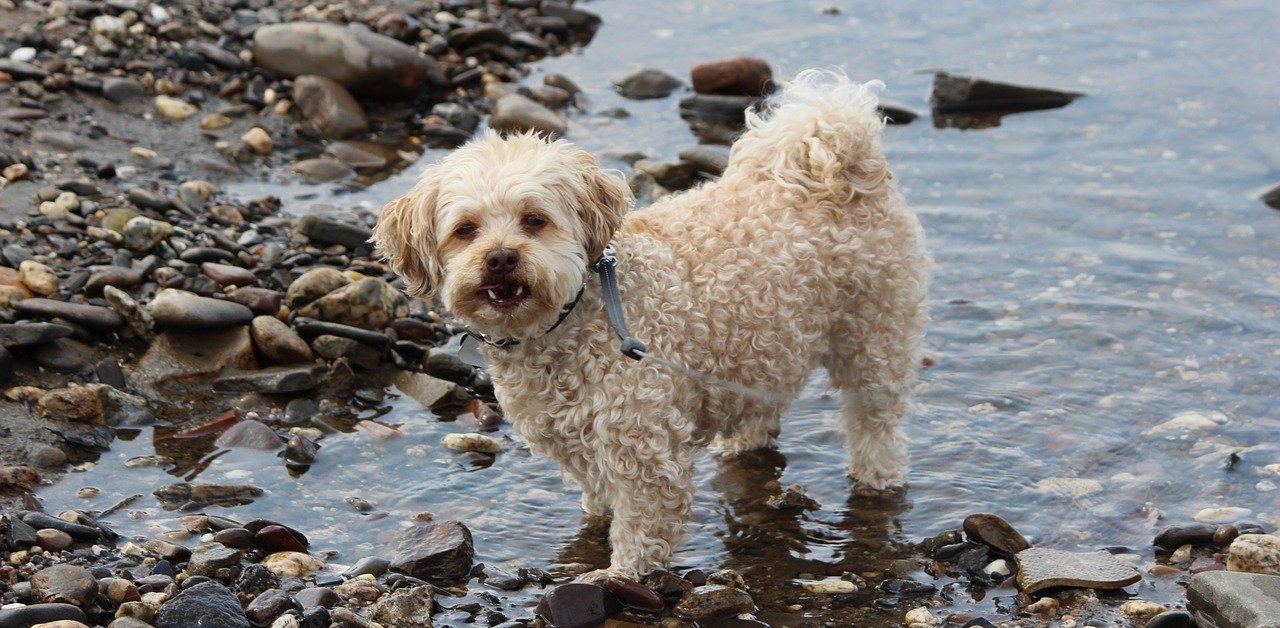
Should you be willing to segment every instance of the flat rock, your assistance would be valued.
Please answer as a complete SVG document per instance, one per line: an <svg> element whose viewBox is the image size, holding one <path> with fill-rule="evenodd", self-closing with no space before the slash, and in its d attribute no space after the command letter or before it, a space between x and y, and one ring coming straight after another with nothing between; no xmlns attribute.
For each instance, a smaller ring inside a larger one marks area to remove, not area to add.
<svg viewBox="0 0 1280 628"><path fill-rule="evenodd" d="M363 109L351 94L338 83L322 76L304 75L294 79L292 95L303 116L329 139L344 139L366 132L369 127L368 120Z"/></svg>
<svg viewBox="0 0 1280 628"><path fill-rule="evenodd" d="M281 366L253 371L237 372L224 375L214 382L213 389L219 392L253 392L273 394L291 393L316 388L325 373L325 365L304 365L302 366Z"/></svg>
<svg viewBox="0 0 1280 628"><path fill-rule="evenodd" d="M368 369L376 369L382 361L382 352L356 340L328 334L316 337L312 342L315 353L329 360L337 360L345 357L352 365Z"/></svg>
<svg viewBox="0 0 1280 628"><path fill-rule="evenodd" d="M323 157L303 160L292 165L290 171L303 177L310 183L320 183L345 179L352 177L355 173L353 168L347 164L334 158Z"/></svg>
<svg viewBox="0 0 1280 628"><path fill-rule="evenodd" d="M1208 545L1212 543L1218 526L1205 523L1195 523L1182 525L1170 525L1161 530L1153 539L1153 544L1158 547L1172 551L1184 545Z"/></svg>
<svg viewBox="0 0 1280 628"><path fill-rule="evenodd" d="M401 537L398 549L390 569L425 580L448 581L464 578L470 573L474 560L474 547L471 532L461 523L454 520L419 525L405 531Z"/></svg>
<svg viewBox="0 0 1280 628"><path fill-rule="evenodd" d="M747 593L738 589L718 584L708 584L696 588L682 599L675 607L673 612L677 617L693 620L721 617L733 617L740 614L751 612L754 608L754 602Z"/></svg>
<svg viewBox="0 0 1280 628"><path fill-rule="evenodd" d="M666 97L679 88L683 86L683 82L678 78L662 70L654 68L643 68L625 74L614 79L613 84L616 90L624 97L634 99L649 99Z"/></svg>
<svg viewBox="0 0 1280 628"><path fill-rule="evenodd" d="M1192 577L1187 590L1188 606L1200 626L1219 628L1280 628L1280 576L1216 571L1197 574Z"/></svg>
<svg viewBox="0 0 1280 628"><path fill-rule="evenodd" d="M95 296L103 294L106 287L110 286L124 289L131 288L140 284L143 278L141 273L130 268L114 266L106 266L104 267L95 267L84 287L84 293Z"/></svg>
<svg viewBox="0 0 1280 628"><path fill-rule="evenodd" d="M295 607L294 602L289 593L280 589L270 589L256 596L245 608L245 614L255 625L262 626L270 625L276 618Z"/></svg>
<svg viewBox="0 0 1280 628"><path fill-rule="evenodd" d="M240 287L257 285L258 281L252 272L247 269L236 266L214 262L205 262L200 264L200 269L203 274L213 280L221 286L235 286Z"/></svg>
<svg viewBox="0 0 1280 628"><path fill-rule="evenodd" d="M297 231L305 235L314 242L325 244L339 244L351 249L355 249L367 244L372 235L372 231L362 225L354 224L332 218L310 214L300 219L296 226Z"/></svg>
<svg viewBox="0 0 1280 628"><path fill-rule="evenodd" d="M605 620L621 611L622 607L615 596L600 586L584 583L569 583L557 587L545 595L537 607L538 614L549 623L557 627L584 628L602 625Z"/></svg>
<svg viewBox="0 0 1280 628"><path fill-rule="evenodd" d="M253 628L241 609L240 602L232 592L222 585L211 580L194 585L163 604L153 620L154 628L192 628L194 618L200 618L194 624L203 628Z"/></svg>
<svg viewBox="0 0 1280 628"><path fill-rule="evenodd" d="M83 622L87 621L84 611L73 604L55 603L47 604L33 604L26 606L0 609L0 626L7 628L25 628L43 623L67 620Z"/></svg>
<svg viewBox="0 0 1280 628"><path fill-rule="evenodd" d="M163 486L152 492L168 510L183 507L202 507L214 505L230 506L250 503L263 494L263 489L248 484L193 484L185 482Z"/></svg>
<svg viewBox="0 0 1280 628"><path fill-rule="evenodd" d="M65 564L48 567L31 576L31 599L38 603L57 603L70 604L83 608L96 602L98 591L97 581L89 570L83 567Z"/></svg>
<svg viewBox="0 0 1280 628"><path fill-rule="evenodd" d="M340 288L310 303L298 311L298 315L371 330L381 330L395 319L408 315L408 301L405 295L380 279L366 278Z"/></svg>
<svg viewBox="0 0 1280 628"><path fill-rule="evenodd" d="M106 307L40 298L25 299L15 305L15 309L29 316L48 318L62 318L96 332L109 332L117 330L124 326L125 320L111 309Z"/></svg>
<svg viewBox="0 0 1280 628"><path fill-rule="evenodd" d="M1020 588L1028 594L1052 587L1074 587L1100 589L1116 589L1125 587L1141 580L1141 574L1131 566L1104 552L1086 553L1076 553L1046 548L1028 548L1014 555L1018 566L1017 582Z"/></svg>
<svg viewBox="0 0 1280 628"><path fill-rule="evenodd" d="M251 322L254 313L247 307L234 302L206 297L180 290L164 289L156 296L151 305L151 315L157 324L164 327L185 328L212 328L245 325Z"/></svg>
<svg viewBox="0 0 1280 628"><path fill-rule="evenodd" d="M723 174L729 163L729 158L726 152L705 146L696 146L680 150L678 156L681 160L692 164L696 171L717 177Z"/></svg>
<svg viewBox="0 0 1280 628"><path fill-rule="evenodd" d="M248 326L234 327L199 331L176 329L166 331L158 335L140 360L133 374L134 384L152 387L163 387L193 383L215 377L227 369L255 369L257 364Z"/></svg>
<svg viewBox="0 0 1280 628"><path fill-rule="evenodd" d="M59 338L41 346L34 352L34 358L39 365L48 369L61 372L75 372L85 367L92 358L92 351L86 345L69 338Z"/></svg>
<svg viewBox="0 0 1280 628"><path fill-rule="evenodd" d="M295 331L286 324L273 316L256 316L251 323L251 331L254 342L259 351L271 361L280 364L306 363L313 359L311 348Z"/></svg>
<svg viewBox="0 0 1280 628"><path fill-rule="evenodd" d="M219 569L230 567L239 563L241 552L217 542L205 542L197 545L194 549L188 561L187 570L193 575L214 577Z"/></svg>
<svg viewBox="0 0 1280 628"><path fill-rule="evenodd" d="M317 22L296 22L262 26L253 34L254 63L288 77L315 75L330 79L357 93L386 97L411 96L428 87L443 87L448 83L435 61L402 42L367 30Z"/></svg>
<svg viewBox="0 0 1280 628"><path fill-rule="evenodd" d="M983 543L1004 555L1012 556L1032 546L1010 523L996 515L988 513L977 513L966 517L963 523L965 533L969 540L974 542Z"/></svg>
<svg viewBox="0 0 1280 628"><path fill-rule="evenodd" d="M1242 534L1232 541L1228 550L1227 568L1231 571L1265 574L1280 576L1280 536L1265 534Z"/></svg>
<svg viewBox="0 0 1280 628"><path fill-rule="evenodd" d="M243 304L256 314L261 315L274 315L278 313L284 298L284 294L278 291L259 287L242 287L227 295L229 299L237 303Z"/></svg>
<svg viewBox="0 0 1280 628"><path fill-rule="evenodd" d="M503 96L495 103L492 114L489 119L489 127L500 131L518 133L532 131L551 136L563 135L567 127L563 119L557 114L541 104L518 93L512 93Z"/></svg>
<svg viewBox="0 0 1280 628"><path fill-rule="evenodd" d="M73 331L72 327L51 323L23 323L19 324L0 324L0 346L7 348L13 348L44 344L60 338L64 338L71 335Z"/></svg>

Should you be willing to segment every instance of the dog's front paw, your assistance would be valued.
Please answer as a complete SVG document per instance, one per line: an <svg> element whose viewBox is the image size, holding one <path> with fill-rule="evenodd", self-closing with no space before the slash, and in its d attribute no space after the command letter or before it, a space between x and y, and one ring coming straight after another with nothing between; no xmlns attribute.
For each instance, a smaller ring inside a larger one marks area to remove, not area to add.
<svg viewBox="0 0 1280 628"><path fill-rule="evenodd" d="M882 485L878 486L870 483L855 480L852 487L851 494L856 497L867 498L899 498L905 496L907 489L906 483L895 485Z"/></svg>

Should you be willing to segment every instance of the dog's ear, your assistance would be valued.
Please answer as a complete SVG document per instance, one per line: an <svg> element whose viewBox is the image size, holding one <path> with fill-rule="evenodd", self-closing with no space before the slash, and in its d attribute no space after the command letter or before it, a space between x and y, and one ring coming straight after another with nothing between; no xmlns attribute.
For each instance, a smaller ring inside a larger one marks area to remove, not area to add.
<svg viewBox="0 0 1280 628"><path fill-rule="evenodd" d="M404 196L384 206L373 231L371 241L381 250L394 271L406 280L408 295L430 299L443 279L443 269L437 254L437 240L435 232L436 199L437 195L436 168L432 167L424 173L421 180Z"/></svg>
<svg viewBox="0 0 1280 628"><path fill-rule="evenodd" d="M589 260L595 260L600 255L622 223L633 202L630 189L617 173L603 170L588 152L581 150L576 150L574 157L584 184L579 191L578 207L579 217L585 231L585 246Z"/></svg>

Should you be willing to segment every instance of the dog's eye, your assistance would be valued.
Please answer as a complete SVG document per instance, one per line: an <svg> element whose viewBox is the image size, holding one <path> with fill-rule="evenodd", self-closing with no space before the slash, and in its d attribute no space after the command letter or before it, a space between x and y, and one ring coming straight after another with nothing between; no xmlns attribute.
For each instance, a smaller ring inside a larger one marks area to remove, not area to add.
<svg viewBox="0 0 1280 628"><path fill-rule="evenodd" d="M463 223L455 228L454 234L459 237L466 238L474 235L477 229L476 225L469 223Z"/></svg>
<svg viewBox="0 0 1280 628"><path fill-rule="evenodd" d="M536 214L527 214L522 219L522 224L526 227L536 229L545 226L547 223L546 219Z"/></svg>

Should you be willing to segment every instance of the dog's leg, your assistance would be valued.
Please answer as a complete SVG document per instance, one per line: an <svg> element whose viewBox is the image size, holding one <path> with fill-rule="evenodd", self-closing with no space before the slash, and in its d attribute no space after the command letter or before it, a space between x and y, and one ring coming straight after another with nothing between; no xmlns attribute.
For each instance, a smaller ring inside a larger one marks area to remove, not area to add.
<svg viewBox="0 0 1280 628"><path fill-rule="evenodd" d="M719 456L731 457L755 450L776 448L780 429L780 419L785 407L778 404L769 404L754 402L749 402L740 410L733 413L732 420L727 421L732 431L727 434L716 437L710 446Z"/></svg>
<svg viewBox="0 0 1280 628"><path fill-rule="evenodd" d="M847 435L849 454L849 474L856 484L856 488L873 492L899 488L905 484L908 460L907 440L899 425L907 410L908 392L904 386L893 384L877 388L842 389L841 423Z"/></svg>
<svg viewBox="0 0 1280 628"><path fill-rule="evenodd" d="M594 472L594 468L589 466L587 457L580 451L575 451L561 456L551 455L560 465L563 471L573 483L580 487L582 492L581 501L582 510L588 517L597 518L606 518L610 516L610 506L605 484L599 474Z"/></svg>

